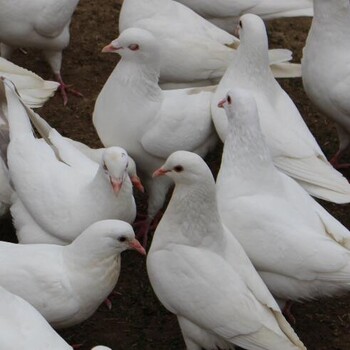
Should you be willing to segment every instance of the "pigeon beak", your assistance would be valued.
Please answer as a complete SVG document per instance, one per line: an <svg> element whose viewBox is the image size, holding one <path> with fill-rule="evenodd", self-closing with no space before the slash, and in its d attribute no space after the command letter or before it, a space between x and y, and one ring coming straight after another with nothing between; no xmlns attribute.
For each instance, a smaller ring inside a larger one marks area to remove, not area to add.
<svg viewBox="0 0 350 350"><path fill-rule="evenodd" d="M118 50L123 48L121 47L116 47L111 43L107 45L101 50L102 53L113 52L117 51Z"/></svg>
<svg viewBox="0 0 350 350"><path fill-rule="evenodd" d="M217 106L220 108L224 108L224 104L226 103L226 99L225 98L219 101Z"/></svg>
<svg viewBox="0 0 350 350"><path fill-rule="evenodd" d="M168 171L169 173L169 170L166 170L162 168L157 169L153 174L152 177L156 177L165 175Z"/></svg>
<svg viewBox="0 0 350 350"><path fill-rule="evenodd" d="M110 178L109 176L110 182L115 193L118 194L123 184L123 180L118 180L110 176Z"/></svg>
<svg viewBox="0 0 350 350"><path fill-rule="evenodd" d="M146 251L145 250L138 240L136 239L135 239L131 241L130 240L129 245L130 249L133 249L139 252L140 254L145 255L146 255Z"/></svg>
<svg viewBox="0 0 350 350"><path fill-rule="evenodd" d="M143 193L144 193L144 188L141 182L139 177L136 175L132 176L131 175L130 179L132 183L137 189Z"/></svg>

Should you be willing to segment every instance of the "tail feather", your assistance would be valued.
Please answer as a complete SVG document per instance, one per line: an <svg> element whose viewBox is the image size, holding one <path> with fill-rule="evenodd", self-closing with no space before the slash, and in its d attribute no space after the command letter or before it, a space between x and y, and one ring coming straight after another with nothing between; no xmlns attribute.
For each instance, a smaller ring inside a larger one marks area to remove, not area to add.
<svg viewBox="0 0 350 350"><path fill-rule="evenodd" d="M268 51L269 57L270 67L272 71L275 78L286 78L301 77L301 65L297 63L290 63L293 57L291 51L287 49L273 49Z"/></svg>
<svg viewBox="0 0 350 350"><path fill-rule="evenodd" d="M233 341L235 344L241 347L253 350L263 350L267 349L272 350L306 350L306 348L294 332L291 326L289 324L289 332L294 334L293 340L286 334L281 334L277 333L270 329L265 327L260 328L258 331L247 335L235 337ZM289 322L285 321L287 324Z"/></svg>
<svg viewBox="0 0 350 350"><path fill-rule="evenodd" d="M339 204L350 203L350 184L344 176L331 166L331 164L324 160L316 157L304 158L295 158L291 159L284 157L274 159L275 165L283 172L292 177L311 195L321 199Z"/></svg>
<svg viewBox="0 0 350 350"><path fill-rule="evenodd" d="M59 83L52 81L46 81L34 73L24 68L18 66L7 60L3 58L0 58L0 75L12 81L15 85L18 90L19 94L23 100L28 106L32 108L36 108L40 107L54 94L58 87Z"/></svg>

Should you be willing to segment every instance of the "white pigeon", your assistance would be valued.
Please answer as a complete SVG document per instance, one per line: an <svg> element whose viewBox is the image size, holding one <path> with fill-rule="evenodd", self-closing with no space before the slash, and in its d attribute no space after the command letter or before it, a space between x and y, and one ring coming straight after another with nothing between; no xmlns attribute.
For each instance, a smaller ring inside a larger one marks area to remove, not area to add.
<svg viewBox="0 0 350 350"><path fill-rule="evenodd" d="M4 77L12 81L15 85L19 94L28 107L33 108L38 108L42 106L49 98L53 96L55 92L59 85L59 83L52 81L48 81L44 80L40 77L34 73L11 62L5 59L0 57L0 76Z"/></svg>
<svg viewBox="0 0 350 350"><path fill-rule="evenodd" d="M10 82L5 80L0 86L0 101L7 106L6 116L9 122L10 142L7 150L9 173L16 192L12 199L13 203L11 210L19 241L23 243L48 243L65 244L69 243L80 234L83 230L96 221L107 219L119 219L132 223L136 217L136 206L132 191L132 185L127 172L128 162L127 152L119 147L114 147L106 149L103 154L103 162L98 163L91 160L53 129L41 118L24 105L14 91ZM38 128L44 135L53 148L43 140L35 138L28 117L32 117Z"/></svg>
<svg viewBox="0 0 350 350"><path fill-rule="evenodd" d="M245 90L236 89L228 92L226 99L219 103L224 107L229 121L228 134L225 141L221 166L217 178L217 197L219 211L223 222L239 241L273 295L282 300L300 300L332 295L350 290L350 232L327 212L292 179L275 168L269 149L262 134L259 122L258 110L252 93Z"/></svg>
<svg viewBox="0 0 350 350"><path fill-rule="evenodd" d="M219 27L233 34L234 30L239 21L239 17L247 13L253 13L265 20L270 20L280 18L288 17L313 16L313 0L216 0L215 2L211 0L174 0L187 6Z"/></svg>
<svg viewBox="0 0 350 350"><path fill-rule="evenodd" d="M109 147L117 144L125 149L135 161L149 196L148 207L148 217L141 227L139 234L146 235L149 224L164 203L165 197L171 183L170 179L164 178L157 181L152 181L152 174L172 152L181 149L192 151L204 157L215 144L218 139L211 120L210 104L212 92L199 89L183 89L164 91L160 89L158 82L160 63L159 45L152 34L142 29L134 28L128 28L117 39L103 49L104 52L115 52L121 54L121 59L108 79L96 100L93 116L93 123L104 146Z"/></svg>
<svg viewBox="0 0 350 350"><path fill-rule="evenodd" d="M21 349L32 350L74 350L71 346L63 340L36 309L25 300L1 287L0 288L0 348L4 350L17 350Z"/></svg>
<svg viewBox="0 0 350 350"><path fill-rule="evenodd" d="M254 350L306 349L282 315L276 302L259 276L240 245L234 237L222 224L218 210L215 195L215 183L210 170L203 160L197 155L189 152L177 151L170 156L162 167L155 171L154 176L167 175L175 181L175 188L168 206L156 230L147 259L147 269L151 284L158 298L167 309L176 315L188 350L234 349L234 345Z"/></svg>
<svg viewBox="0 0 350 350"><path fill-rule="evenodd" d="M69 27L73 13L79 1L80 0L31 0L33 1L21 0L12 1L4 0L0 0L0 41L1 57L9 59L14 49L23 47L28 48L35 48L43 51L44 55L50 66L59 84L65 105L67 101L66 91L69 90L63 81L60 73L62 58L62 51L68 46L70 38ZM78 92L70 89L74 93Z"/></svg>
<svg viewBox="0 0 350 350"><path fill-rule="evenodd" d="M241 24L240 33L241 43L234 58L216 90L212 103L212 113L215 126L220 137L224 142L227 131L227 120L224 110L217 108L217 103L232 86L251 90L257 103L262 130L272 154L274 164L282 171L296 180L313 196L336 203L348 203L350 199L350 186L346 178L331 166L304 121L294 103L273 77L269 68L267 51L268 47L268 41L264 22L256 15L248 14L241 17L240 24Z"/></svg>
<svg viewBox="0 0 350 350"><path fill-rule="evenodd" d="M324 115L334 120L338 135L339 141L339 148L337 152L330 161L336 168L345 168L350 166L350 164L341 164L339 161L344 153L350 150L350 104L349 100L350 82L350 45L349 41L350 29L350 4L348 0L337 0L333 1L319 0L314 0L314 9L315 15L303 50L302 67L302 78L305 91L311 100Z"/></svg>
<svg viewBox="0 0 350 350"><path fill-rule="evenodd" d="M184 5L172 0L125 0L122 6L119 19L119 29L120 33L128 28L135 27L150 31L159 43L161 59L160 78L161 83L171 82L181 84L185 83L190 84L194 82L202 81L205 86L214 83L223 75L236 51L232 47L236 47L239 42L237 38L215 26ZM270 64L275 64L272 69L276 68L276 73L279 77L300 76L300 65L283 63L292 59L290 50L271 50Z"/></svg>
<svg viewBox="0 0 350 350"><path fill-rule="evenodd" d="M36 308L54 328L68 327L81 322L89 318L112 291L116 284L120 273L120 254L127 249L133 249L144 255L146 251L135 238L134 232L130 224L119 220L105 220L94 223L85 230L70 244L66 246L43 244L16 244L5 242L0 242L0 285L15 294L20 296Z"/></svg>

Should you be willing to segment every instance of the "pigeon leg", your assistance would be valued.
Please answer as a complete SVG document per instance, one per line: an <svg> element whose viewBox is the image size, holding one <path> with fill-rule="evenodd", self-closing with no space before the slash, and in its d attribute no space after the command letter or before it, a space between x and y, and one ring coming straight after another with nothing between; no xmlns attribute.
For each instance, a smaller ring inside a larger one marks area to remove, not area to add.
<svg viewBox="0 0 350 350"><path fill-rule="evenodd" d="M146 248L147 244L148 237L148 233L150 229L151 220L148 216L146 219L138 221L133 224L134 229L137 230L137 234L136 235L137 239L141 241L144 248Z"/></svg>
<svg viewBox="0 0 350 350"><path fill-rule="evenodd" d="M330 162L335 169L345 169L350 168L350 163L341 163L339 162L344 152L340 150L331 158Z"/></svg>
<svg viewBox="0 0 350 350"><path fill-rule="evenodd" d="M71 93L74 95L81 97L84 95L77 90L73 89L70 86L72 85L67 85L64 83L60 73L58 73L54 75L56 79L60 84L60 90L63 100L64 105L66 105L68 101L67 92Z"/></svg>
<svg viewBox="0 0 350 350"><path fill-rule="evenodd" d="M293 302L291 300L287 300L284 307L283 308L282 312L285 317L287 320L291 325L295 325L296 324L296 320L292 313L291 309L293 305Z"/></svg>

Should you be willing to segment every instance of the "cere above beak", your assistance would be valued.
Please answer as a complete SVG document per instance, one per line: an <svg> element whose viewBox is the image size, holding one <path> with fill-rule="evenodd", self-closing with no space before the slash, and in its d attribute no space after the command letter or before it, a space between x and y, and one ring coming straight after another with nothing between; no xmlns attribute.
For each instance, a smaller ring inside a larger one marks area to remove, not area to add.
<svg viewBox="0 0 350 350"><path fill-rule="evenodd" d="M224 108L224 105L227 101L225 97L224 99L223 99L219 101L217 106L220 108Z"/></svg>
<svg viewBox="0 0 350 350"><path fill-rule="evenodd" d="M146 252L144 248L137 239L135 239L131 241L130 240L129 245L130 249L133 249L139 252L140 254L145 255L146 255Z"/></svg>
<svg viewBox="0 0 350 350"><path fill-rule="evenodd" d="M153 174L152 177L156 177L165 175L168 171L169 173L169 170L166 170L162 168L157 169Z"/></svg>
<svg viewBox="0 0 350 350"><path fill-rule="evenodd" d="M110 52L114 52L120 49L122 49L122 47L117 47L113 46L113 44L111 43L109 44L104 47L103 48L101 51L103 53Z"/></svg>

